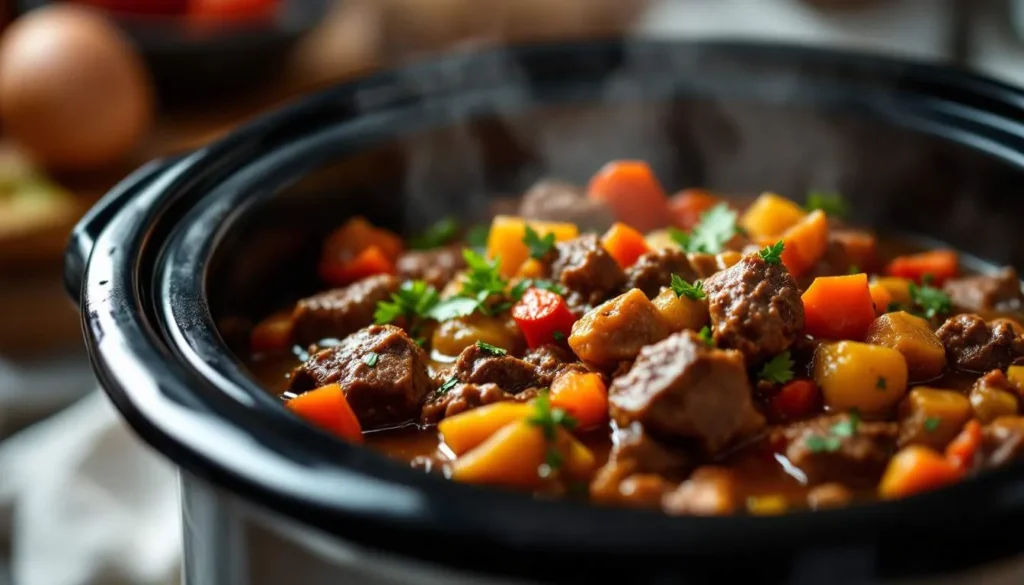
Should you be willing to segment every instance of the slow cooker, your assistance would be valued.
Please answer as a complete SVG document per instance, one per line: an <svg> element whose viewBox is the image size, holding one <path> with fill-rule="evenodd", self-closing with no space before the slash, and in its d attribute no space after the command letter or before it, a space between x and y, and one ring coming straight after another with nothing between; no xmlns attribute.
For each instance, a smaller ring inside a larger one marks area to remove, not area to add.
<svg viewBox="0 0 1024 585"><path fill-rule="evenodd" d="M1024 521L1024 466L1015 465L939 491L898 501L768 517L690 518L545 500L451 483L341 442L295 418L243 366L239 332L278 305L314 289L318 244L327 231L355 213L405 233L452 214L476 221L486 218L498 196L518 193L541 176L582 181L605 161L618 158L646 159L668 186L701 186L728 192L839 190L852 202L853 221L884 231L929 236L983 259L1024 269L1024 197L1024 92L975 75L939 66L799 47L731 42L598 41L465 52L358 79L300 100L199 151L151 163L127 178L92 209L73 232L66 259L66 288L81 307L83 330L94 370L106 392L138 435L180 467L184 528L184 582L190 585L364 583L903 583L942 575L955 582L976 583L994 567L1012 566L1009 583L1022 579L1016 557L1024 548L1012 531Z"/></svg>

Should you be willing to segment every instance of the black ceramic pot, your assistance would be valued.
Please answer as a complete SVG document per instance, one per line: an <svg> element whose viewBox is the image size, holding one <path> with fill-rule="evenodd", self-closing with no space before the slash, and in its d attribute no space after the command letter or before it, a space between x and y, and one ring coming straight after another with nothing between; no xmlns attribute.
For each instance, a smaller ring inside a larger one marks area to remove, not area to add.
<svg viewBox="0 0 1024 585"><path fill-rule="evenodd" d="M646 511L599 508L453 484L336 440L293 417L249 374L238 357L235 332L287 300L312 291L320 237L355 212L398 230L415 229L450 213L481 220L504 194L515 194L545 174L582 182L610 158L646 158L669 187L699 185L731 192L801 193L811 188L835 188L852 200L855 221L882 230L935 237L978 257L1024 269L1024 197L1024 93L989 80L941 67L791 47L731 43L611 42L544 46L456 56L356 81L312 96L181 159L153 162L115 188L77 227L67 253L67 289L81 304L86 341L100 383L137 433L182 469L187 584L196 585L267 583L453 583L546 582L707 583L874 583L944 574L973 581L988 567L1024 551L1015 529L1024 522L1024 466L1010 467L940 491L893 502L774 517L679 518Z"/></svg>

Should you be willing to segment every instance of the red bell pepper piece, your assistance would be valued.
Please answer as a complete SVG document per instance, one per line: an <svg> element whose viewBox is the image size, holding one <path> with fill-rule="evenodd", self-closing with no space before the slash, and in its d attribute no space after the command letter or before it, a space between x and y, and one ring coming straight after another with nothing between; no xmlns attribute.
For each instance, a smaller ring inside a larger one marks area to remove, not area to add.
<svg viewBox="0 0 1024 585"><path fill-rule="evenodd" d="M771 405L773 412L783 419L797 419L808 415L815 411L820 403L820 392L817 386L813 381L805 379L798 379L785 384L771 400Z"/></svg>
<svg viewBox="0 0 1024 585"><path fill-rule="evenodd" d="M522 332L530 348L535 348L546 344L563 342L569 335L577 317L572 313L563 297L553 292L536 288L530 288L524 294L522 298L512 309L511 314Z"/></svg>

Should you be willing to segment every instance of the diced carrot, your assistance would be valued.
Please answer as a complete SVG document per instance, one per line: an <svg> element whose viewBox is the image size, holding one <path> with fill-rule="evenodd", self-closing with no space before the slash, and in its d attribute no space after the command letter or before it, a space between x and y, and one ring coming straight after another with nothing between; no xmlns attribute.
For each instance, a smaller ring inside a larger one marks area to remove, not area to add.
<svg viewBox="0 0 1024 585"><path fill-rule="evenodd" d="M671 197L669 201L669 207L674 227L688 231L693 229L699 222L702 214L720 202L720 198L702 189L686 189Z"/></svg>
<svg viewBox="0 0 1024 585"><path fill-rule="evenodd" d="M750 237L758 242L778 239L780 235L803 220L807 214L793 201L769 192L761 195L746 209L739 219L739 225L744 228Z"/></svg>
<svg viewBox="0 0 1024 585"><path fill-rule="evenodd" d="M889 306L894 300L893 296L886 287L876 282L869 285L869 293L872 299L875 309L877 315L887 312Z"/></svg>
<svg viewBox="0 0 1024 585"><path fill-rule="evenodd" d="M862 340L876 315L872 298L869 291L867 276L862 274L824 277L816 278L801 297L804 307L806 333L818 338L827 339Z"/></svg>
<svg viewBox="0 0 1024 585"><path fill-rule="evenodd" d="M667 225L671 218L667 195L647 162L630 160L610 161L596 173L589 183L587 194L590 199L605 203L611 210L616 219L644 233Z"/></svg>
<svg viewBox="0 0 1024 585"><path fill-rule="evenodd" d="M550 234L554 234L556 243L571 240L579 235L578 227L571 223L532 221L528 222L521 217L498 215L493 219L487 242L487 256L492 259L500 258L499 271L503 277L509 278L515 275L520 268L530 257L530 250L524 242L527 224L542 238Z"/></svg>
<svg viewBox="0 0 1024 585"><path fill-rule="evenodd" d="M772 411L781 418L790 420L803 417L815 411L821 405L821 394L814 381L806 379L798 379L790 382L783 386L777 394L771 399Z"/></svg>
<svg viewBox="0 0 1024 585"><path fill-rule="evenodd" d="M877 244L875 236L869 232L851 229L839 229L830 231L829 238L841 244L850 263L861 271L869 272L874 268L877 260Z"/></svg>
<svg viewBox="0 0 1024 585"><path fill-rule="evenodd" d="M348 441L358 443L362 443L362 432L360 422L349 404L343 391L338 384L332 384L309 391L290 400L286 403L286 407L293 412L309 421L313 424L331 432Z"/></svg>
<svg viewBox="0 0 1024 585"><path fill-rule="evenodd" d="M521 300L514 305L511 311L512 316L525 338L529 347L534 348L547 344L560 343L568 338L577 319L576 315L570 310L566 301L562 296L554 292L536 288L530 288L524 294Z"/></svg>
<svg viewBox="0 0 1024 585"><path fill-rule="evenodd" d="M616 222L605 234L602 239L603 246L622 268L628 268L634 264L640 256L650 251L643 234L622 222Z"/></svg>
<svg viewBox="0 0 1024 585"><path fill-rule="evenodd" d="M926 276L930 276L932 285L941 286L945 280L956 276L958 271L958 254L951 250L932 250L926 252L896 257L886 266L886 273L890 276L906 278L922 285Z"/></svg>
<svg viewBox="0 0 1024 585"><path fill-rule="evenodd" d="M557 377L552 383L550 389L552 406L562 408L574 417L578 421L580 429L588 429L598 427L608 422L608 401L606 385L599 374L569 371Z"/></svg>
<svg viewBox="0 0 1024 585"><path fill-rule="evenodd" d="M250 335L250 343L251 351L255 353L282 351L290 347L293 323L292 314L288 312L283 312L268 317L254 327Z"/></svg>
<svg viewBox="0 0 1024 585"><path fill-rule="evenodd" d="M369 246L374 245L378 246L390 261L395 262L404 249L403 241L398 235L388 230L374 226L361 216L352 218L331 233L324 242L322 257L323 262L338 262L347 260L354 257Z"/></svg>
<svg viewBox="0 0 1024 585"><path fill-rule="evenodd" d="M784 242L782 261L793 276L801 276L810 270L825 254L828 248L828 222L826 214L821 210L816 210L785 231L781 238Z"/></svg>
<svg viewBox="0 0 1024 585"><path fill-rule="evenodd" d="M334 286L345 286L367 277L379 274L394 274L395 266L383 250L378 245L370 245L348 261L334 262L326 262L320 265L320 277L326 282Z"/></svg>
<svg viewBox="0 0 1024 585"><path fill-rule="evenodd" d="M956 467L940 454L930 448L920 445L911 445L904 448L894 455L890 461L879 485L879 496L888 499L899 498L934 489L957 482L963 476Z"/></svg>
<svg viewBox="0 0 1024 585"><path fill-rule="evenodd" d="M460 413L442 420L438 425L438 429L445 443L456 455L460 455L480 444L507 424L529 417L534 410L532 405L515 402L497 402Z"/></svg>
<svg viewBox="0 0 1024 585"><path fill-rule="evenodd" d="M980 422L976 419L971 419L963 428L954 440L946 447L945 456L955 468L963 472L970 470L973 466L976 455L981 446L982 436L982 428Z"/></svg>

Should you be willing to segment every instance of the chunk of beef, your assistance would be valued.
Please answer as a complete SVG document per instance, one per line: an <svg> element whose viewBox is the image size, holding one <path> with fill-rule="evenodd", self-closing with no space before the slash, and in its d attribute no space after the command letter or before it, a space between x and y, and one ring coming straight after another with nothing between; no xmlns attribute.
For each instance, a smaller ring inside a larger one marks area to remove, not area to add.
<svg viewBox="0 0 1024 585"><path fill-rule="evenodd" d="M421 424L434 424L445 418L485 405L497 402L513 400L513 396L494 384L465 384L459 383L443 394L435 393L431 394L423 406L420 420Z"/></svg>
<svg viewBox="0 0 1024 585"><path fill-rule="evenodd" d="M663 496L685 478L691 467L690 458L681 450L668 447L646 433L640 424L635 423L615 431L612 450L607 463L599 469L590 485L590 496L598 502L645 506L659 506Z"/></svg>
<svg viewBox="0 0 1024 585"><path fill-rule="evenodd" d="M716 346L740 350L750 363L761 361L786 350L802 332L804 325L804 311L797 284L782 263L768 263L756 253L744 257L740 262L725 270L719 272L704 281L704 288L708 297L712 331Z"/></svg>
<svg viewBox="0 0 1024 585"><path fill-rule="evenodd" d="M425 352L401 329L388 325L372 325L347 337L338 345L312 355L304 364L293 371L289 388L297 393L336 383L340 385L349 403L364 429L380 428L406 422L418 418L423 400L432 388ZM373 366L366 362L373 362L370 355L377 355Z"/></svg>
<svg viewBox="0 0 1024 585"><path fill-rule="evenodd" d="M894 422L857 422L847 414L821 416L811 420L792 424L775 430L771 437L771 442L791 463L805 474L810 484L815 484L834 481L855 487L870 487L876 484L895 449L898 432L898 424Z"/></svg>
<svg viewBox="0 0 1024 585"><path fill-rule="evenodd" d="M697 335L689 330L669 336L659 343L645 347L628 373L614 380L609 391L610 412L620 427L638 421L650 432L658 436L696 439L708 452L717 452L739 437L753 433L765 425L764 419L754 408L751 397L751 388L742 356L739 352L709 348Z"/></svg>
<svg viewBox="0 0 1024 585"><path fill-rule="evenodd" d="M576 360L572 353L558 345L547 344L530 350L524 355L523 360L535 367L539 386L543 387L550 386L552 381L560 374L566 371L573 370L584 373L590 370Z"/></svg>
<svg viewBox="0 0 1024 585"><path fill-rule="evenodd" d="M604 231L614 223L614 215L606 204L588 198L582 188L576 185L555 179L544 179L536 183L523 197L518 214L524 218L547 221L566 222L576 224L582 231Z"/></svg>
<svg viewBox="0 0 1024 585"><path fill-rule="evenodd" d="M690 283L698 278L686 255L682 250L674 248L662 248L643 254L627 271L626 289L639 289L649 298L653 298L659 294L662 288L670 285L672 274L676 274Z"/></svg>
<svg viewBox="0 0 1024 585"><path fill-rule="evenodd" d="M422 280L439 290L445 287L459 271L466 267L461 245L455 245L435 249L405 252L398 260L396 266L398 276L403 280Z"/></svg>
<svg viewBox="0 0 1024 585"><path fill-rule="evenodd" d="M601 245L596 234L587 234L571 240L557 244L550 264L552 276L558 279L568 294L567 299L571 307L579 311L584 311L603 302L620 291L625 283L625 274L616 262Z"/></svg>
<svg viewBox="0 0 1024 585"><path fill-rule="evenodd" d="M665 495L662 501L663 510L669 514L680 515L718 516L735 513L740 507L740 499L737 479L731 470L719 467L705 466L695 470L690 478L683 482L673 491Z"/></svg>
<svg viewBox="0 0 1024 585"><path fill-rule="evenodd" d="M388 299L391 294L399 289L400 281L391 275L377 275L363 279L343 288L326 291L298 301L293 313L293 341L304 346L328 338L343 338L374 322L374 313L378 302Z"/></svg>
<svg viewBox="0 0 1024 585"><path fill-rule="evenodd" d="M695 278L705 279L720 271L724 270L738 263L743 258L743 254L734 250L726 250L718 254L696 253L688 253L686 256L694 272Z"/></svg>
<svg viewBox="0 0 1024 585"><path fill-rule="evenodd" d="M1022 298L1020 280L1016 270L1011 267L1007 267L995 275L977 275L947 280L943 288L950 297L954 305L962 311L976 311L1013 310L1019 308Z"/></svg>
<svg viewBox="0 0 1024 585"><path fill-rule="evenodd" d="M511 355L494 355L474 344L469 346L459 355L453 370L453 375L462 383L479 385L494 384L504 391L512 394L516 394L528 388L541 386L541 379L535 366Z"/></svg>
<svg viewBox="0 0 1024 585"><path fill-rule="evenodd" d="M1024 459L1024 416L1003 416L982 427L982 443L980 455L980 459L977 463L986 468L1000 467L1016 460Z"/></svg>
<svg viewBox="0 0 1024 585"><path fill-rule="evenodd" d="M654 304L639 289L633 289L589 311L573 325L568 343L581 360L595 366L610 369L620 362L634 359L643 347L665 338L668 334L668 328Z"/></svg>
<svg viewBox="0 0 1024 585"><path fill-rule="evenodd" d="M1015 333L1012 326L1006 321L988 323L979 315L966 313L954 316L946 320L936 333L944 345L948 364L958 369L974 372L983 372L993 369L1004 369L1012 363L1015 358L1024 355L1024 338Z"/></svg>

